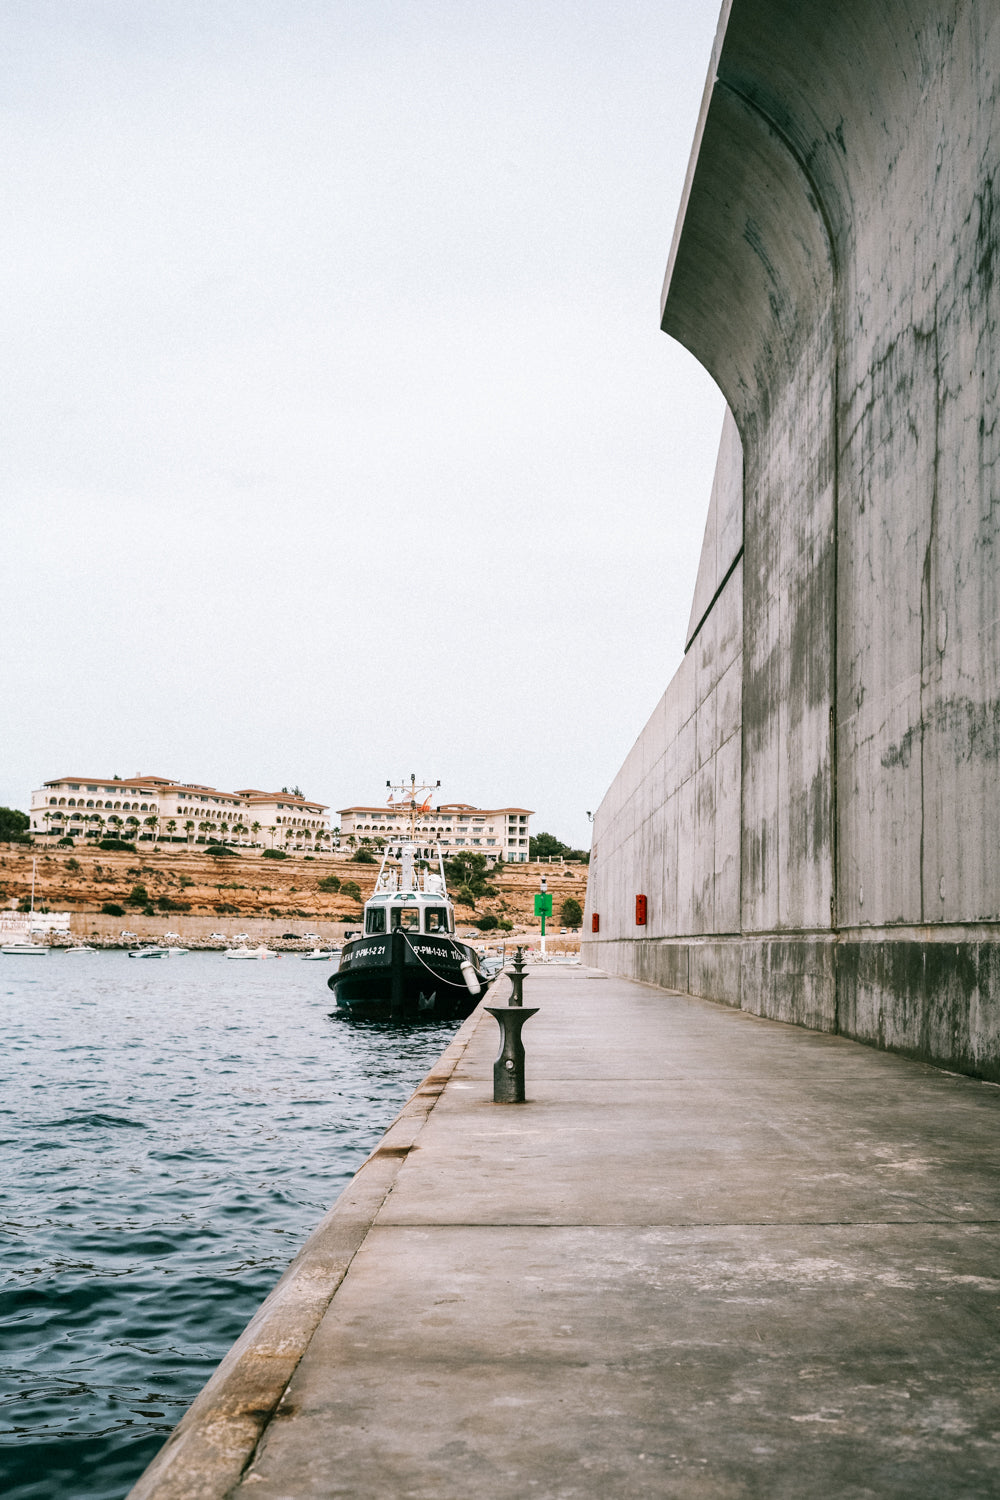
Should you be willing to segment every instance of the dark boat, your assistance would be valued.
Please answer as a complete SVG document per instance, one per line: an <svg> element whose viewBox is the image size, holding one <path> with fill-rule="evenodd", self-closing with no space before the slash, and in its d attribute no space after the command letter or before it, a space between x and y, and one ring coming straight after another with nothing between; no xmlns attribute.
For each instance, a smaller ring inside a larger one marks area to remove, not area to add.
<svg viewBox="0 0 1000 1500"><path fill-rule="evenodd" d="M435 844L437 871L432 870L416 841L416 826L420 815L414 787L400 789L409 794L402 804L411 810L410 839L386 849L373 894L364 906L364 933L344 945L338 969L328 980L339 1010L359 1018L405 1020L463 1018L471 1013L487 990L491 978L482 972L477 951L456 939L454 910L447 892L442 852Z"/></svg>

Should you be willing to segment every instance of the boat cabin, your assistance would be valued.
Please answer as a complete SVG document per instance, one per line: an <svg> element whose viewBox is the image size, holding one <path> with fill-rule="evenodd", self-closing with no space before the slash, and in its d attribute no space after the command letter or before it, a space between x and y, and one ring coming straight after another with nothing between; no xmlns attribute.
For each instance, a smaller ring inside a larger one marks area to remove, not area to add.
<svg viewBox="0 0 1000 1500"><path fill-rule="evenodd" d="M365 935L376 935L401 929L412 934L453 934L455 930L454 912L447 893L443 863L439 850L437 872L417 869L416 851L412 845L405 844L400 848L386 850L373 895L366 903L364 911ZM398 856L399 866L394 868L389 861Z"/></svg>
<svg viewBox="0 0 1000 1500"><path fill-rule="evenodd" d="M440 898L432 900L411 894L407 896L374 896L365 906L365 935L379 934L399 928L412 933L430 933L449 934L454 932L454 917L449 902Z"/></svg>

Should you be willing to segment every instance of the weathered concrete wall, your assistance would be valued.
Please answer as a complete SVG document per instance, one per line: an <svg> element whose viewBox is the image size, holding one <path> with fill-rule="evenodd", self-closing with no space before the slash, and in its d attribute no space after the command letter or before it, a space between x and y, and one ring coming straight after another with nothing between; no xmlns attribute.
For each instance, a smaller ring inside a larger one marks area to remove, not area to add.
<svg viewBox="0 0 1000 1500"><path fill-rule="evenodd" d="M740 495L733 480L734 432L724 433L685 661L597 815L589 905L602 919L588 956L605 967L1000 1077L997 973L1000 936L1000 480L998 312L1000 308L1000 6L989 0L733 0L724 6L664 292L663 325L708 367L726 396L744 454ZM707 663L722 660L741 680L721 694ZM643 934L634 924L634 892L650 896L650 924Z"/></svg>

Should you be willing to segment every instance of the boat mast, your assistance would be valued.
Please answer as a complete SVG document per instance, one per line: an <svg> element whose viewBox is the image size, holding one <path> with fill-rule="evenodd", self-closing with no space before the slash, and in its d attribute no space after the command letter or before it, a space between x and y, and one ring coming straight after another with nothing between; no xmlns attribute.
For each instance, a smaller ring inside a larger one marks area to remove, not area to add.
<svg viewBox="0 0 1000 1500"><path fill-rule="evenodd" d="M412 773L408 783L395 784L387 780L386 785L389 789L388 806L407 811L409 827L407 839L400 852L401 869L400 882L403 889L416 888L418 884L415 861L418 826L421 818L429 811L431 795L441 784L439 779L434 783L418 783L416 775ZM440 846L438 852L440 862Z"/></svg>
<svg viewBox="0 0 1000 1500"><path fill-rule="evenodd" d="M416 844L418 823L424 814L429 810L430 796L441 784L440 779L433 783L418 783L416 776L411 774L410 780L397 785L387 780L386 785L389 789L388 806L406 810L409 818L409 841Z"/></svg>

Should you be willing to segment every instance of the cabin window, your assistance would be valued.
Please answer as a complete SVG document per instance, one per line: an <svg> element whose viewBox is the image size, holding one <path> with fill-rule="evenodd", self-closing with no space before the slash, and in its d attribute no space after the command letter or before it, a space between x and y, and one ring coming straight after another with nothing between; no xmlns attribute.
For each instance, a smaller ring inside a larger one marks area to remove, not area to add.
<svg viewBox="0 0 1000 1500"><path fill-rule="evenodd" d="M429 933L436 932L445 932L449 931L448 913L446 908L427 908L425 915L425 931Z"/></svg>
<svg viewBox="0 0 1000 1500"><path fill-rule="evenodd" d="M419 909L414 907L397 908L392 909L392 927L407 930L419 931Z"/></svg>
<svg viewBox="0 0 1000 1500"><path fill-rule="evenodd" d="M385 929L385 909L381 907L369 909L366 913L365 922L365 931L369 934L383 933Z"/></svg>

